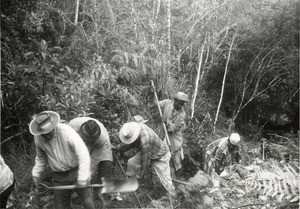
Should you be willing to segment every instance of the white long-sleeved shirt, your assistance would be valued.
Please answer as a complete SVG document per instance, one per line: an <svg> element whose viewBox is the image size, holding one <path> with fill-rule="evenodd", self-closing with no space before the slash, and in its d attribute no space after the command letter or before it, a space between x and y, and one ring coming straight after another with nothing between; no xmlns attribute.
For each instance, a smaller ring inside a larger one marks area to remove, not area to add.
<svg viewBox="0 0 300 209"><path fill-rule="evenodd" d="M78 181L88 181L91 177L91 173L90 164L91 160L90 157L89 152L83 141L76 131L72 129L69 125L58 123L55 129L55 132L53 138L49 140L44 139L40 134L34 137L36 148L36 152L35 165L32 170L32 176L39 177L45 168L48 162L50 169L54 172L62 172L67 171L78 166Z"/></svg>

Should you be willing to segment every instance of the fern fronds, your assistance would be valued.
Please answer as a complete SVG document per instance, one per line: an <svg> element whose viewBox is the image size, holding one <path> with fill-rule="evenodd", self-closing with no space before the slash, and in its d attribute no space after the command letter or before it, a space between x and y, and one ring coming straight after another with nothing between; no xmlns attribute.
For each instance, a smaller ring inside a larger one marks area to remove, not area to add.
<svg viewBox="0 0 300 209"><path fill-rule="evenodd" d="M299 181L299 173L289 164L284 166L284 168L280 168L279 166L273 165L272 172L264 170L263 169L255 173L248 177L245 181L246 190L247 192L256 190L257 192L261 191L263 195L274 197L277 196L276 200L279 202L283 201L283 199L290 200L290 202L298 201L299 197L299 187L298 189Z"/></svg>
<svg viewBox="0 0 300 209"><path fill-rule="evenodd" d="M127 80L128 81L135 79L139 76L139 72L129 67L122 67L120 70L120 72L121 76Z"/></svg>

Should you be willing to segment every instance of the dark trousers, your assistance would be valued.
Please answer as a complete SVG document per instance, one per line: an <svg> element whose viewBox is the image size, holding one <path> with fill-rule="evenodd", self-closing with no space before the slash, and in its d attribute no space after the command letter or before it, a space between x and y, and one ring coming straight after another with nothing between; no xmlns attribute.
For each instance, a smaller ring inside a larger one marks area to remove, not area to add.
<svg viewBox="0 0 300 209"><path fill-rule="evenodd" d="M56 186L68 185L72 185L76 184L78 172L78 168L74 168L74 169L64 172L54 172L53 175L53 185ZM73 192L73 190L55 190L54 192L54 196L55 208L58 209L71 209L71 196ZM79 188L81 189L76 189L74 190L82 200L83 201L83 205L85 209L95 209L93 198L92 189L90 188Z"/></svg>
<svg viewBox="0 0 300 209"><path fill-rule="evenodd" d="M112 161L101 161L100 163L99 161L98 168L98 181L100 182L102 177L107 178L107 179L111 178L112 172Z"/></svg>
<svg viewBox="0 0 300 209"><path fill-rule="evenodd" d="M107 179L111 178L112 172L112 161L100 161L98 165L98 182L102 182L103 183L101 180L102 176L103 177ZM97 196L100 200L100 201L104 208L105 202L103 196L100 192L99 194L100 191L98 191L98 196ZM106 194L104 196L106 197L110 196Z"/></svg>
<svg viewBox="0 0 300 209"><path fill-rule="evenodd" d="M14 188L14 186L15 180L12 185L11 185L4 191L0 194L0 207L1 209L5 209L7 204L7 202Z"/></svg>

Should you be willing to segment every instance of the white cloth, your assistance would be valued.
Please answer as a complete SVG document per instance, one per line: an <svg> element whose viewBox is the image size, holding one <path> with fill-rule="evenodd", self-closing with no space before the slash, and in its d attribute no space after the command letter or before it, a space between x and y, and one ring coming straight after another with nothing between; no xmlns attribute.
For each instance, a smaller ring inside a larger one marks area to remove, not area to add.
<svg viewBox="0 0 300 209"><path fill-rule="evenodd" d="M0 156L0 194L6 190L7 188L13 184L13 178L14 180L13 173L9 167L6 164L3 159L1 155Z"/></svg>
<svg viewBox="0 0 300 209"><path fill-rule="evenodd" d="M55 129L54 137L50 140L45 140L40 134L34 137L36 148L36 152L35 165L32 170L32 176L36 177L40 177L41 173L45 168L48 162L50 167L53 172L62 172L67 171L78 166L78 181L85 181L90 180L91 176L90 163L90 155L88 150L83 141L76 131L66 124L58 123Z"/></svg>
<svg viewBox="0 0 300 209"><path fill-rule="evenodd" d="M158 160L153 161L152 165L158 177L165 188L173 195L175 195L175 190L174 186L172 182L170 166L169 163L171 156L170 152L168 152L164 157Z"/></svg>
<svg viewBox="0 0 300 209"><path fill-rule="evenodd" d="M172 182L171 175L170 167L169 163L171 156L170 152L167 152L163 157L157 160L153 160L151 161L151 165L153 168L159 179L164 187L174 196L175 192L174 186ZM128 160L127 167L127 175L133 177L135 177L140 171L140 166L141 156L139 152L138 154Z"/></svg>

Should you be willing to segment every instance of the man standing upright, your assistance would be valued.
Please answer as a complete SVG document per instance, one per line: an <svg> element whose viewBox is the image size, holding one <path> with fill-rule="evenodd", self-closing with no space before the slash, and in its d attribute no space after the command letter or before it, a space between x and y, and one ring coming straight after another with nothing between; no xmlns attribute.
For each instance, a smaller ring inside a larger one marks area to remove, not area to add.
<svg viewBox="0 0 300 209"><path fill-rule="evenodd" d="M36 116L31 122L29 126L29 131L33 134L36 147L36 153L35 164L32 170L33 181L36 187L39 187L40 180L38 179L48 163L52 172L54 186L69 185L77 184L80 187L74 191L83 199L83 205L85 209L95 209L93 201L91 188L83 187L90 184L91 173L90 170L90 157L89 152L80 136L69 126L60 122L60 117L56 112L50 111L43 111ZM72 190L54 190L54 195L55 209L70 209Z"/></svg>
<svg viewBox="0 0 300 209"><path fill-rule="evenodd" d="M183 141L183 137L182 132L185 128L185 123L186 113L183 107L186 102L188 102L188 97L185 93L181 92L177 92L174 96L173 100L169 99L165 99L161 101L158 102L158 103L162 109L162 119L166 126L170 143L170 149L172 156L175 171L179 170L181 167L181 162L183 159L183 147L182 149ZM164 132L163 128L160 132Z"/></svg>

